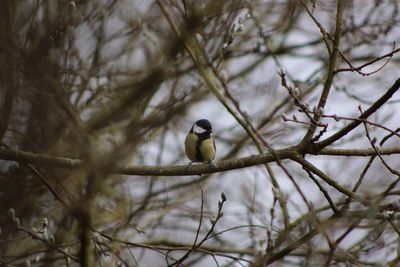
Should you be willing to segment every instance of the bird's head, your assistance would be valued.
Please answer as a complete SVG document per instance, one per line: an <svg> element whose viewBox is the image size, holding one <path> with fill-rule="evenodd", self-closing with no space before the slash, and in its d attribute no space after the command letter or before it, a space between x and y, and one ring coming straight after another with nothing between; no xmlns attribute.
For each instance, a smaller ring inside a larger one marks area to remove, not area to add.
<svg viewBox="0 0 400 267"><path fill-rule="evenodd" d="M210 133L212 133L212 126L210 122L206 119L202 119L195 122L192 128L192 131L199 134L207 132Z"/></svg>

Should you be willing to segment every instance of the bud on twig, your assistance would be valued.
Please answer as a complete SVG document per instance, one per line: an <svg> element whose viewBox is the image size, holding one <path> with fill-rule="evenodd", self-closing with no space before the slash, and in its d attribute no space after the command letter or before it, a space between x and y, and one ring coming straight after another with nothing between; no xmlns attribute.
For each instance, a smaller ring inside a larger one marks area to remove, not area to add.
<svg viewBox="0 0 400 267"><path fill-rule="evenodd" d="M221 198L223 202L226 201L226 194L225 196L224 192L221 193Z"/></svg>
<svg viewBox="0 0 400 267"><path fill-rule="evenodd" d="M296 87L293 89L293 95L297 97L300 95L299 89Z"/></svg>
<svg viewBox="0 0 400 267"><path fill-rule="evenodd" d="M42 226L43 228L47 228L48 224L48 220L45 216L42 220Z"/></svg>
<svg viewBox="0 0 400 267"><path fill-rule="evenodd" d="M339 120L339 117L335 114L334 113L333 117L336 122L340 121Z"/></svg>

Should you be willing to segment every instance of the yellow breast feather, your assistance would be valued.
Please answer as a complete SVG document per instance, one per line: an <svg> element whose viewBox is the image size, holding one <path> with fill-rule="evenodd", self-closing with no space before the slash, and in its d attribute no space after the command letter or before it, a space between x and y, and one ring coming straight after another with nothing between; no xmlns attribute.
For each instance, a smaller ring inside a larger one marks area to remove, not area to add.
<svg viewBox="0 0 400 267"><path fill-rule="evenodd" d="M185 142L185 152L187 156L191 161L195 161L196 159L196 146L198 137L193 133L189 133L186 137Z"/></svg>

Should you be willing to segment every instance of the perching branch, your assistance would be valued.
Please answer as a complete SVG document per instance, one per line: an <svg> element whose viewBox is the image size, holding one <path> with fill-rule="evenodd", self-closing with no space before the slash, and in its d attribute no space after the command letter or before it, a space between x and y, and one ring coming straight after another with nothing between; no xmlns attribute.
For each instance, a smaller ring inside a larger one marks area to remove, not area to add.
<svg viewBox="0 0 400 267"><path fill-rule="evenodd" d="M297 146L284 149L275 150L275 155L268 153L227 160L216 162L216 167L214 168L206 164L193 165L189 171L186 165L164 166L148 166L144 165L130 166L119 165L109 172L113 174L128 175L151 176L177 176L198 175L221 172L249 167L264 164L270 162L274 162L276 155L281 160L288 159L297 155ZM3 148L0 151L0 159L3 160L42 166L57 169L69 169L74 170L85 167L85 162L79 159L75 159L53 156ZM313 150L310 154L315 155L338 156L349 156L364 157L376 155L376 152L371 148L367 149L322 149L318 152ZM379 154L383 155L400 154L400 147L382 149Z"/></svg>

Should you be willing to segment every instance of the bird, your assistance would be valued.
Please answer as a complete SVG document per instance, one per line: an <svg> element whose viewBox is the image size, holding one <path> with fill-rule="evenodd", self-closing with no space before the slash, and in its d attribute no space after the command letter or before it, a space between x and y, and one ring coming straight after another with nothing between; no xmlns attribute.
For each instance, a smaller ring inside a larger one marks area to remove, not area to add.
<svg viewBox="0 0 400 267"><path fill-rule="evenodd" d="M187 156L191 161L188 166L188 169L190 169L193 162L208 162L211 167L216 167L213 161L215 157L216 151L215 141L213 137L213 131L212 126L209 120L205 119L200 119L193 124L189 132L186 137L185 142L185 152Z"/></svg>

